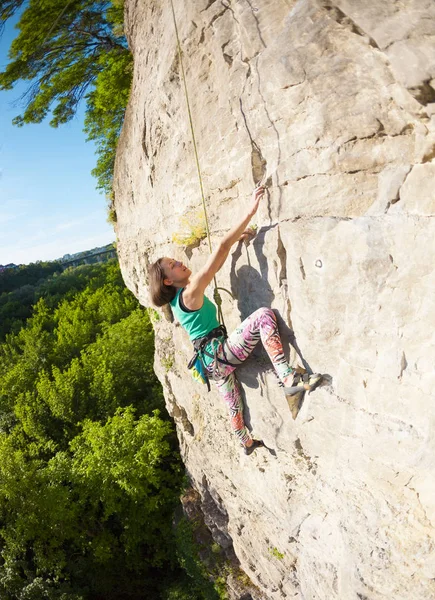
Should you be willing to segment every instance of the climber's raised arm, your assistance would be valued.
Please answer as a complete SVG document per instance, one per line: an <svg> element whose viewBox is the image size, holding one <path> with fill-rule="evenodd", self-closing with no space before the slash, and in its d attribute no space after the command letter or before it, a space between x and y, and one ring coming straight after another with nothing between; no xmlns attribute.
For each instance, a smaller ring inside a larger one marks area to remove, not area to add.
<svg viewBox="0 0 435 600"><path fill-rule="evenodd" d="M259 187L254 189L252 196L252 201L251 206L245 217L228 232L220 241L220 245L230 250L231 246L238 241L252 218L258 210L259 203L265 192L265 187Z"/></svg>
<svg viewBox="0 0 435 600"><path fill-rule="evenodd" d="M220 241L217 246L208 259L204 267L199 270L199 272L192 276L183 294L184 301L189 308L195 309L196 305L202 305L204 291L215 275L223 265L228 256L230 249L240 238L254 215L257 211L260 201L264 194L264 187L258 187L253 191L252 198L252 203L249 210L245 215Z"/></svg>

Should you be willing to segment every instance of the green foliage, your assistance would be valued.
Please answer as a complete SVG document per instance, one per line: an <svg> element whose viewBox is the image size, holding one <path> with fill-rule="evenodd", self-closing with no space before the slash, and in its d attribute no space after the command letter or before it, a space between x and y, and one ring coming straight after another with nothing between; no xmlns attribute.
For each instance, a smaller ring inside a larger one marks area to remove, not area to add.
<svg viewBox="0 0 435 600"><path fill-rule="evenodd" d="M23 567L29 576L33 573L43 575L43 581L67 581L83 593L87 587L114 599L120 592L113 593L120 585L113 580L120 577L124 586L129 586L124 577L146 578L150 567L167 565L172 557L171 517L178 495L181 474L179 461L174 454L171 424L160 419L157 413L136 419L131 407L117 413L104 424L87 420L67 451L55 453L48 461L29 456L24 449L18 448L19 440L13 436L0 435L0 518L3 524L0 534L3 563L0 568L0 591L10 595L0 597L13 598L23 584L18 575Z"/></svg>
<svg viewBox="0 0 435 600"><path fill-rule="evenodd" d="M154 324L160 321L161 318L158 312L153 308L148 308L148 313L151 323Z"/></svg>
<svg viewBox="0 0 435 600"><path fill-rule="evenodd" d="M161 362L166 371L167 372L171 370L174 364L174 362L175 358L173 353L169 353L161 359Z"/></svg>
<svg viewBox="0 0 435 600"><path fill-rule="evenodd" d="M0 598L7 600L23 599L78 600L159 597L163 581L181 580L173 548L172 516L182 486L183 476L175 435L164 408L162 392L153 371L154 338L149 316L123 285L118 265L113 262L69 272L65 275L73 288L66 290L60 275L53 284L56 300L51 307L50 284L46 282L44 295L33 308L33 314L18 333L9 334L0 346Z"/></svg>
<svg viewBox="0 0 435 600"><path fill-rule="evenodd" d="M44 279L53 274L61 271L61 266L59 262L56 261L52 262L39 262L26 265L21 265L17 268L13 269L8 269L1 273L0 274L0 299L3 294L16 290L25 286L32 286L36 284L41 280Z"/></svg>
<svg viewBox="0 0 435 600"><path fill-rule="evenodd" d="M201 207L200 209L195 208L189 210L179 218L178 229L172 236L172 241L178 245L186 247L193 247L199 244L207 235L204 211Z"/></svg>
<svg viewBox="0 0 435 600"><path fill-rule="evenodd" d="M76 357L72 359L67 368L62 369L53 364L51 372L42 371L36 383L38 406L45 406L54 419L60 418L67 426L73 426L87 416L94 419L103 420L114 413L119 406L125 406L126 402L135 404L141 414L152 411L156 408L164 409L162 393L152 369L153 359L153 337L147 316L140 308L108 329Z"/></svg>
<svg viewBox="0 0 435 600"><path fill-rule="evenodd" d="M69 268L61 273L59 263L38 263L20 267L20 269L14 271L12 277L8 276L4 285L9 291L0 295L0 342L5 339L7 333L18 333L24 322L32 313L32 306L43 297L48 307L54 308L63 300L71 299L75 293L82 290L88 285L94 290L103 285L107 278L123 286L121 275L114 259L102 265L83 265L79 267ZM4 282L2 273L0 277L0 286ZM40 267L46 271L41 272Z"/></svg>
<svg viewBox="0 0 435 600"><path fill-rule="evenodd" d="M114 414L117 407L133 403L141 414L163 407L162 392L153 371L153 333L147 311L137 307L137 302L133 296L120 282L119 267L115 264L100 267L100 272L105 274L107 282L102 285L101 277L91 278L86 288L69 300L63 300L55 310L51 309L45 297L39 300L26 326L18 334L9 336L6 344L0 346L0 410L11 419L12 413L18 418L25 433L43 442L64 438L66 428L73 434L77 429L77 424L86 417L104 419ZM59 436L59 419L63 424Z"/></svg>
<svg viewBox="0 0 435 600"><path fill-rule="evenodd" d="M117 221L117 216L115 208L114 209L113 204L111 204L110 206L109 204L107 215L107 221L112 224L115 224Z"/></svg>
<svg viewBox="0 0 435 600"><path fill-rule="evenodd" d="M0 9L0 18L3 22L18 9L24 7L18 23L19 35L12 43L9 53L10 62L0 76L0 89L5 90L11 89L20 79L32 82L25 95L26 106L23 114L15 118L15 124L34 123L41 122L51 110L52 114L51 124L55 127L70 120L76 112L78 103L85 95L104 66L100 62L100 58L109 51L124 53L126 45L124 36L113 26L122 21L122 6L115 6L109 1L75 0L66 3L62 0L46 0L43 4L38 0L31 0L27 3L22 0L2 5Z"/></svg>
<svg viewBox="0 0 435 600"><path fill-rule="evenodd" d="M99 188L110 194L111 190L116 147L130 90L133 64L132 56L128 50L121 52L117 50L101 55L99 59L102 69L95 80L95 89L87 95L87 109L85 121L85 131L88 135L88 139L97 143L97 167L91 172L97 179ZM116 222L116 213L112 207L109 213L109 217L112 222Z"/></svg>
<svg viewBox="0 0 435 600"><path fill-rule="evenodd" d="M37 282L32 292L39 297L26 323L19 331L10 333L0 345L0 597L5 600L140 600L147 598L166 600L216 600L225 598L223 580L210 581L200 560L191 525L183 519L174 533L173 514L185 481L174 432L165 410L161 388L153 372L154 342L150 311L142 309L124 285L116 261L104 264L79 267ZM214 546L209 553L213 558L208 567L213 574L221 557Z"/></svg>
<svg viewBox="0 0 435 600"><path fill-rule="evenodd" d="M193 598L198 597L207 600L219 600L219 595L213 584L209 579L204 565L199 558L198 547L194 537L194 531L195 525L189 521L183 516L177 524L176 533L176 542L177 552L180 564L185 570L191 579L190 587ZM179 598L185 600L181 594ZM172 597L168 596L168 600Z"/></svg>
<svg viewBox="0 0 435 600"><path fill-rule="evenodd" d="M42 3L38 0L7 0L0 5L0 22L4 22L22 8L18 24L19 34L12 43L9 53L10 62L0 74L0 90L10 90L20 81L30 81L29 87L21 99L25 110L12 121L20 126L26 123L38 123L51 116L50 124L55 127L70 121L76 113L81 100L86 99L85 133L97 144L97 165L93 172L97 179L97 187L109 193L111 189L112 175L116 146L128 99L132 75L132 57L127 47L123 29L123 1L69 0L46 0Z"/></svg>
<svg viewBox="0 0 435 600"><path fill-rule="evenodd" d="M283 559L285 555L279 551L276 547L270 547L269 550L270 555L279 560L281 560Z"/></svg>
<svg viewBox="0 0 435 600"><path fill-rule="evenodd" d="M144 415L136 421L131 407L123 410L117 410L115 416L108 419L105 425L87 420L83 423L83 432L70 443L73 454L72 471L73 479L86 488L87 492L83 507L86 511L86 518L93 514L96 524L100 526L116 517L121 534L118 541L114 535L95 535L91 544L98 560L103 561L112 556L117 544L121 542L129 568L142 569L145 565L160 566L171 557L172 528L171 518L181 482L181 471L179 463L175 458L173 446L168 440L173 433L171 424L160 419L156 410L152 416Z"/></svg>

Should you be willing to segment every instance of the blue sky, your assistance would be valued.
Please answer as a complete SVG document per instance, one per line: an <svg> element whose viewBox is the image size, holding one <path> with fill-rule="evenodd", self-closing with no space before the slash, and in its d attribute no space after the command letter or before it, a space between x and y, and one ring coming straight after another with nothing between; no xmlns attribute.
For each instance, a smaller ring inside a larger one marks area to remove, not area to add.
<svg viewBox="0 0 435 600"><path fill-rule="evenodd" d="M107 220L105 195L95 189L96 180L89 174L96 164L95 147L92 142L86 142L83 130L83 111L71 122L56 129L49 126L48 121L40 124L29 124L19 128L11 124L12 118L22 113L17 101L25 89L26 85L20 85L8 92L0 91L0 264L25 264L39 260L49 260L110 243L116 238L113 229ZM0 41L0 69L7 65L7 54L11 41L18 32L9 23Z"/></svg>

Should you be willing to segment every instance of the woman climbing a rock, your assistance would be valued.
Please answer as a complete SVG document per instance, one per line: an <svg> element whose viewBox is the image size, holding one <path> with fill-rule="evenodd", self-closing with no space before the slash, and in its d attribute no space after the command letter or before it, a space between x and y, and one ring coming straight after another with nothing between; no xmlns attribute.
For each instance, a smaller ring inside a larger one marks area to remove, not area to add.
<svg viewBox="0 0 435 600"><path fill-rule="evenodd" d="M262 441L253 439L245 425L243 417L243 405L238 384L233 371L249 357L260 339L269 356L278 376L283 384L285 396L299 399L293 407L292 414L295 419L299 410L299 400L305 391L311 391L318 386L322 378L320 374L312 374L301 381L285 358L274 312L269 308L260 308L243 321L239 327L227 337L224 328L218 323L216 306L203 293L226 260L232 246L241 239L251 219L257 211L260 201L264 194L264 187L257 187L252 194L252 205L246 216L225 235L211 255L202 269L196 274L192 274L191 270L180 262L168 257L159 258L150 268L150 289L152 300L156 306L162 306L169 303L176 318L187 332L196 349L199 353L199 359L208 376L214 380L222 397L228 405L232 427L246 454L251 454L256 448L264 445Z"/></svg>

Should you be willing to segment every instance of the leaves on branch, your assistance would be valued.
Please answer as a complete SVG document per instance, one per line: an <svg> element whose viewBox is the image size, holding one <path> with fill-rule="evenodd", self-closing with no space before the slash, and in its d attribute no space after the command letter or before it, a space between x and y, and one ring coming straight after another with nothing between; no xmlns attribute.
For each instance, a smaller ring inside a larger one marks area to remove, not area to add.
<svg viewBox="0 0 435 600"><path fill-rule="evenodd" d="M88 0L31 0L27 3L22 0L8 1L0 5L0 23L2 24L23 8L17 27L20 33L12 42L9 53L9 63L0 74L0 90L11 90L20 81L30 82L18 102L24 110L12 120L17 127L29 123L40 123L48 116L53 127L66 123L73 118L82 99L86 102L85 130L88 134L88 139L97 142L97 168L92 172L97 178L99 188L109 193L111 189L115 150L128 98L132 74L132 56L128 50L123 30L123 3L119 0L97 2Z"/></svg>

